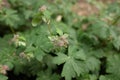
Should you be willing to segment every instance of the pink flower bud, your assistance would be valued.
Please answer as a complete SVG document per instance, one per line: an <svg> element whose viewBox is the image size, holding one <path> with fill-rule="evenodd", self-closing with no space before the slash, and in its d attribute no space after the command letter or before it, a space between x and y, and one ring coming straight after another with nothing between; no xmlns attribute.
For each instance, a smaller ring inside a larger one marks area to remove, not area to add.
<svg viewBox="0 0 120 80"><path fill-rule="evenodd" d="M9 67L7 65L3 65L2 68L4 70L9 70Z"/></svg>

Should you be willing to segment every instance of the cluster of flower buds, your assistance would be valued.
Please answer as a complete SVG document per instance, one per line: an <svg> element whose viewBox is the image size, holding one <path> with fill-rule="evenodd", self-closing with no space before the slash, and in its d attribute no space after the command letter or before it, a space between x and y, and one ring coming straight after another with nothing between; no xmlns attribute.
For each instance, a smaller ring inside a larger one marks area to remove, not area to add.
<svg viewBox="0 0 120 80"><path fill-rule="evenodd" d="M46 10L47 10L47 6L44 5L40 7L39 10L39 11L43 11L42 12Z"/></svg>
<svg viewBox="0 0 120 80"><path fill-rule="evenodd" d="M40 13L42 13L43 14L42 19L46 24L49 24L50 23L50 19L48 17L49 11L47 10L47 6L44 5L39 8ZM46 13L47 11L47 15L46 17Z"/></svg>
<svg viewBox="0 0 120 80"><path fill-rule="evenodd" d="M23 52L22 51L19 55L20 57L25 58L26 58L26 54Z"/></svg>
<svg viewBox="0 0 120 80"><path fill-rule="evenodd" d="M0 12L1 10L1 9L5 7L9 8L10 6L9 2L7 1L9 0L0 0Z"/></svg>
<svg viewBox="0 0 120 80"><path fill-rule="evenodd" d="M0 73L4 75L6 75L8 70L9 70L9 67L6 65L0 65Z"/></svg>
<svg viewBox="0 0 120 80"><path fill-rule="evenodd" d="M14 34L14 36L11 41L13 43L17 46L26 46L25 40L26 41L24 37L17 34Z"/></svg>
<svg viewBox="0 0 120 80"><path fill-rule="evenodd" d="M18 55L22 58L26 58L28 61L32 60L30 59L34 57L33 53L26 53L25 55L25 52L22 52Z"/></svg>
<svg viewBox="0 0 120 80"><path fill-rule="evenodd" d="M60 47L67 47L69 43L67 38L69 37L67 36L69 35L65 34L60 36L55 36L49 37L49 38L55 46Z"/></svg>

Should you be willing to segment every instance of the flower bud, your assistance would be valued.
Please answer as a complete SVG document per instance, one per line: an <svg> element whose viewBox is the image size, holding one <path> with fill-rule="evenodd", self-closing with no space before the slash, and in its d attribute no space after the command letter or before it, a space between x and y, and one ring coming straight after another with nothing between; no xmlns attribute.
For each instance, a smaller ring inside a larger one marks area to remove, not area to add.
<svg viewBox="0 0 120 80"><path fill-rule="evenodd" d="M40 7L39 10L39 11L43 11L42 12L46 10L48 8L44 5Z"/></svg>

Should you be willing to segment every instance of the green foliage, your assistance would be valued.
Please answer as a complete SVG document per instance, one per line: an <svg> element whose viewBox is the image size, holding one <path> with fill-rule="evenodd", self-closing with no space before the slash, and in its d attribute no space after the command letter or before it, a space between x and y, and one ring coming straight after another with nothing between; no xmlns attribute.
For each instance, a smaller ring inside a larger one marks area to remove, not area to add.
<svg viewBox="0 0 120 80"><path fill-rule="evenodd" d="M5 80L9 79L5 76L1 75L0 75L0 79Z"/></svg>
<svg viewBox="0 0 120 80"><path fill-rule="evenodd" d="M70 79L77 76L75 75L79 76L80 74L81 72L82 74L81 70L81 66L80 68L79 64L81 61L79 63L79 60L85 60L86 58L85 54L82 50L76 51L77 48L72 46L70 46L68 50L68 56L63 53L59 53L57 54L58 56L53 59L54 63L58 64L59 65L65 62L64 66L63 67L62 74L60 74L64 77L65 77L66 80L72 80ZM68 74L69 73L71 74Z"/></svg>
<svg viewBox="0 0 120 80"><path fill-rule="evenodd" d="M108 80L110 78L112 80L116 80L120 79L119 73L120 75L120 70L119 65L120 65L119 61L120 57L119 59L120 55L114 54L115 55L111 55L108 59L107 61L108 61L107 67L107 71L106 69L107 73L111 73L108 75ZM117 70L116 71L116 69L117 69Z"/></svg>
<svg viewBox="0 0 120 80"><path fill-rule="evenodd" d="M50 74L52 73L48 70L44 71L42 71L37 74L39 77L35 80L59 80L60 78L60 76L56 74Z"/></svg>
<svg viewBox="0 0 120 80"><path fill-rule="evenodd" d="M76 0L24 0L26 1L18 0L8 0L5 5L0 6L1 9L0 14L0 28L1 33L0 42L0 80L8 80L7 73L13 72L13 74L18 75L24 74L29 77L34 76L36 80L120 80L120 62L119 64L120 58L120 30L119 26L120 18L119 13L120 15L120 2L118 1L110 4L104 8L99 2L99 5L96 5L100 9L102 9L99 15L81 16L76 15L71 9L76 2ZM88 0L89 3L96 4L97 0L91 1L93 0Z"/></svg>

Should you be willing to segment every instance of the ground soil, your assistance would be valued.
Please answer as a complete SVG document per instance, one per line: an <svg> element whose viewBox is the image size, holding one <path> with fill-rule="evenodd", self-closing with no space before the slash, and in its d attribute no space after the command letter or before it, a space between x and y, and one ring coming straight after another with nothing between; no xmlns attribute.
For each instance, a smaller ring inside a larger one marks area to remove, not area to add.
<svg viewBox="0 0 120 80"><path fill-rule="evenodd" d="M78 3L76 3L73 7L73 11L77 13L78 15L83 16L87 16L93 14L98 14L99 13L99 9L94 5L89 3L85 0L79 0ZM109 4L113 2L118 1L116 0L96 0L99 2L103 4L103 5L106 4L104 5Z"/></svg>

